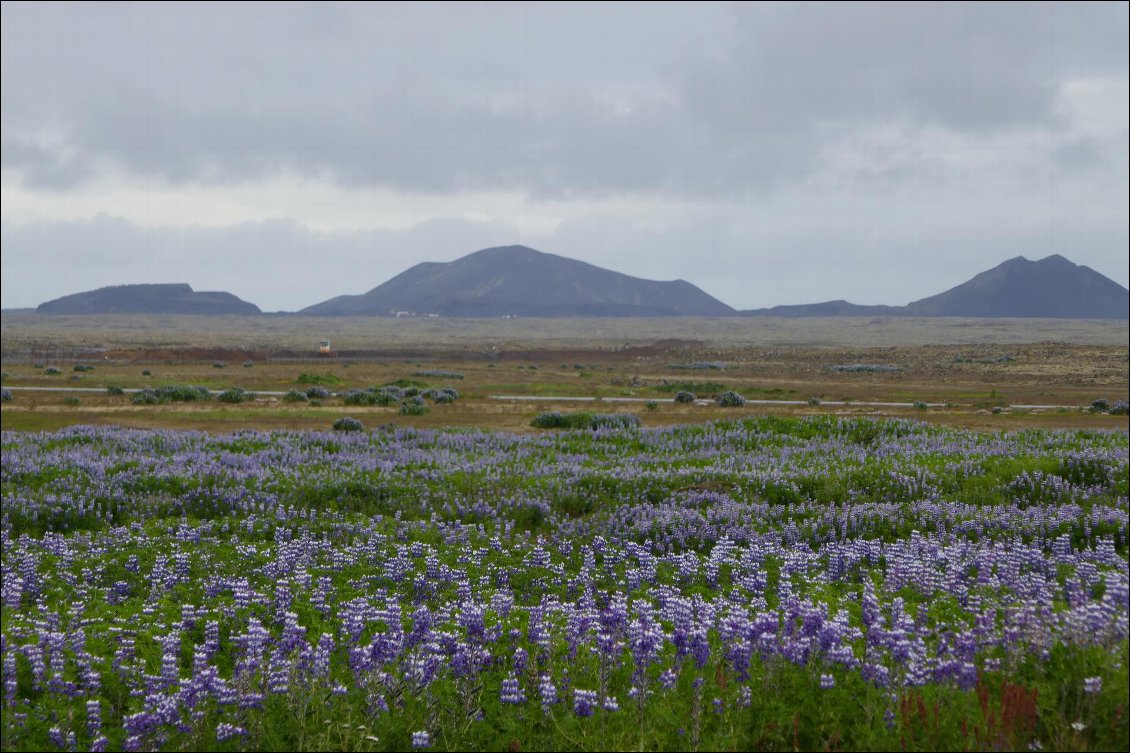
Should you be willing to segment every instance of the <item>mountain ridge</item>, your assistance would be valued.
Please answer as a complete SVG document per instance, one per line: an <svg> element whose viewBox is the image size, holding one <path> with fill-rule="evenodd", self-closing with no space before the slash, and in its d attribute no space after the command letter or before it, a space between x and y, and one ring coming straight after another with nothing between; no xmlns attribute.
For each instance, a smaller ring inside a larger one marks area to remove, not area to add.
<svg viewBox="0 0 1130 753"><path fill-rule="evenodd" d="M352 296L338 296L303 309L297 313L324 316L347 315L394 316L400 313L421 316L487 317L510 316L539 317L583 316L730 316L735 310L684 280L656 281L638 278L558 255L541 252L525 246L489 247L447 263L422 262L363 294Z"/></svg>
<svg viewBox="0 0 1130 753"><path fill-rule="evenodd" d="M68 314L72 315L120 313L135 314L167 314L171 313L216 315L235 314L242 315L261 314L259 307L224 291L195 291L186 283L167 283L163 284L130 284L104 287L65 296L42 303L35 309L38 314Z"/></svg>

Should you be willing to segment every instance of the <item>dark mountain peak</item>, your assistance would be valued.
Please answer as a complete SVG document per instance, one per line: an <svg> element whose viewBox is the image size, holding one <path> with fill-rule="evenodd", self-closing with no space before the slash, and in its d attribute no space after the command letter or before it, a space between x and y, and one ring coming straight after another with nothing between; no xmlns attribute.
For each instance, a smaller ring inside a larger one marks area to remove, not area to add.
<svg viewBox="0 0 1130 753"><path fill-rule="evenodd" d="M906 307L906 313L919 316L1022 317L1123 319L1130 317L1130 291L1086 266L1078 265L1061 255L1054 254L1037 261L1017 257L979 274L966 282L940 294L913 302Z"/></svg>
<svg viewBox="0 0 1130 753"><path fill-rule="evenodd" d="M676 315L725 316L734 310L685 281L663 282L641 279L521 245L486 248L447 263L418 265L360 296L343 296L309 307L302 313L328 315L435 315L465 317L530 316L552 317L571 316L665 316Z"/></svg>
<svg viewBox="0 0 1130 753"><path fill-rule="evenodd" d="M159 314L257 314L262 312L258 307L226 292L220 291L195 291L186 283L169 283L165 284L131 284L105 287L62 297L42 304L36 309L38 313L57 314L95 314L118 313Z"/></svg>

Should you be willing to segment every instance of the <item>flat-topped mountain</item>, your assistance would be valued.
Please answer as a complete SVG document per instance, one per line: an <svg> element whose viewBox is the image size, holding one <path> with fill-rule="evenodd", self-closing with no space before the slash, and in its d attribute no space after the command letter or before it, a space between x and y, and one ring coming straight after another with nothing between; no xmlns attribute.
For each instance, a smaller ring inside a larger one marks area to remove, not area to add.
<svg viewBox="0 0 1130 753"><path fill-rule="evenodd" d="M1076 264L1059 255L1053 255L1034 262L1021 256L1010 259L945 292L900 306L867 306L838 301L742 311L741 315L796 317L848 316L988 317L1130 319L1130 290L1088 267Z"/></svg>
<svg viewBox="0 0 1130 753"><path fill-rule="evenodd" d="M728 316L735 310L685 281L651 281L607 270L590 264L520 246L487 248L448 263L425 262L417 265L364 294L339 296L307 308L298 313L334 316L370 315L393 316L399 312L420 316L432 314L449 317L488 317L511 316L535 317L704 316Z"/></svg>
<svg viewBox="0 0 1130 753"><path fill-rule="evenodd" d="M39 305L36 309L37 313L78 315L119 313L136 314L260 314L261 310L255 305L242 300L230 293L220 291L196 292L187 284L130 284L131 285L112 286L65 296Z"/></svg>

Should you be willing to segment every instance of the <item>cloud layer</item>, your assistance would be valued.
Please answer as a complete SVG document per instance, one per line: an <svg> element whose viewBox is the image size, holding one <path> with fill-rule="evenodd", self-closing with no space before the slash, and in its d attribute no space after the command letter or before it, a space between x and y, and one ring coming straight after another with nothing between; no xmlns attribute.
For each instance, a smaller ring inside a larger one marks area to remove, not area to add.
<svg viewBox="0 0 1130 753"><path fill-rule="evenodd" d="M1126 4L457 5L7 4L3 8L0 108L5 228L4 279L18 266L25 281L18 290L4 282L4 306L29 305L59 285L35 271L34 240L107 214L134 228L133 258L160 264L174 237L207 238L208 248L239 249L249 228L286 227L307 246L277 248L274 267L296 265L324 239L343 248L366 243L395 259L453 258L489 242L520 242L599 263L653 254L648 267L686 277L736 306L813 301L825 287L784 283L800 264L814 279L830 268L870 268L869 282L826 293L871 302L906 302L914 293L883 288L892 262L942 253L955 280L1012 256L1059 252L1127 283L1128 14ZM756 279L728 294L707 283L727 267L781 275L764 287L800 296L786 301L767 296ZM68 259L109 269L123 253L73 237ZM310 303L279 277L259 303L291 308ZM464 228L427 248L428 227ZM208 271L177 259L182 278Z"/></svg>

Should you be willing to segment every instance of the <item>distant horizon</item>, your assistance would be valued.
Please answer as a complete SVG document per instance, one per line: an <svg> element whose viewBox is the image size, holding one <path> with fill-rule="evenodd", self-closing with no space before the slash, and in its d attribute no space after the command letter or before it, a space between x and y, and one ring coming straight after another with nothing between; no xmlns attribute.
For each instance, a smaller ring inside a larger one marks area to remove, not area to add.
<svg viewBox="0 0 1130 753"><path fill-rule="evenodd" d="M258 306L256 302L240 295L234 290L206 290L184 281L150 282L112 284L66 294L32 306L20 307L2 307L0 310L8 311L27 310L34 311L40 305L64 298L108 289L150 286L179 286L186 285L195 293L226 293L234 295L242 301ZM841 298L820 301L809 301L741 309L731 306L735 313L744 313L758 311L768 311L778 308L793 308L832 303L842 303L864 307L886 307L896 309L905 307L920 299L902 304L876 304L853 301ZM990 268L973 273L964 283L980 274L997 268L1009 262L1018 260L1030 263L1042 263L1054 258L1059 258L1077 267L1090 269L1100 275L1103 274L1084 265L1077 264L1062 254L1051 254L1040 259L1029 259L1023 254L1004 260ZM466 254L460 259L484 252L501 249L522 248L544 255L570 259L559 254L544 251L519 244L511 244L506 246L499 246L482 249ZM369 292L397 277L408 269L404 269L358 293L340 292L324 300L328 300L340 296L356 296ZM271 314L292 315L301 315L303 310L312 304L300 308L272 310L261 308L260 314L245 314L250 316ZM722 303L729 306L726 302L714 296L710 292L694 284L692 280L653 280L649 282L662 282L667 283L683 281L688 283ZM603 271L623 274L615 270L604 268L594 264ZM926 298L945 292L953 288L936 291ZM413 266L424 263L445 264L447 262L432 262L425 260Z"/></svg>
<svg viewBox="0 0 1130 753"><path fill-rule="evenodd" d="M1058 253L1130 288L1130 6L1124 3L922 4L667 3L663 4L232 4L219 5L6 3L0 6L0 307L28 307L79 291L163 279L189 282L198 290L226 290L273 312L300 309L350 288L357 294L422 261L449 262L476 249L518 243L648 280L686 280L738 310L834 300L898 306L952 287L1010 257L1037 259Z"/></svg>

